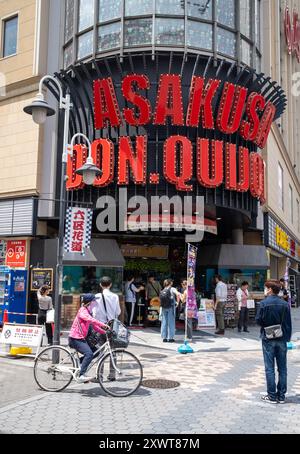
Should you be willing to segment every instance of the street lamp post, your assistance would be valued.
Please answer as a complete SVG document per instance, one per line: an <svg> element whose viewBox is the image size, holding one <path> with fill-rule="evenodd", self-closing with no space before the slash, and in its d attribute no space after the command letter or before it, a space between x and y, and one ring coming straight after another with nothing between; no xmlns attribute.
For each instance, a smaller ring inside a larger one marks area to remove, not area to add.
<svg viewBox="0 0 300 454"><path fill-rule="evenodd" d="M66 191L65 185L66 169L68 154L73 154L74 141L78 136L83 137L88 144L89 152L87 162L79 169L75 172L83 176L83 180L85 184L92 184L95 177L102 172L95 166L91 154L91 145L89 140L83 133L77 133L72 137L70 146L68 143L68 137L70 110L72 106L69 93L64 97L61 85L53 76L47 75L40 80L39 87L39 92L31 105L24 107L24 112L28 114L32 115L34 122L38 124L43 124L46 120L46 116L51 116L55 114L55 110L44 100L44 96L42 92L42 86L46 80L51 80L57 87L59 91L59 108L65 110L64 119L63 146L61 173L61 177L59 205L59 224L58 237L57 260L55 279L55 292L54 296L55 306L54 332L53 345L60 345L60 340L61 307L62 305L61 297L63 262L64 240L64 223L65 213Z"/></svg>

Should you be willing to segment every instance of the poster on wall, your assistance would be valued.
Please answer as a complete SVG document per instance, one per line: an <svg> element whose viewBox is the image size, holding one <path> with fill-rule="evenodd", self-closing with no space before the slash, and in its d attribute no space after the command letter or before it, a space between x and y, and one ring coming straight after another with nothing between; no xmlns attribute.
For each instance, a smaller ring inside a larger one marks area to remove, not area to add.
<svg viewBox="0 0 300 454"><path fill-rule="evenodd" d="M12 240L14 241L9 240L8 242L7 240L6 255L6 263L5 261L6 266L8 266L12 268L25 268L26 266L26 240Z"/></svg>
<svg viewBox="0 0 300 454"><path fill-rule="evenodd" d="M0 265L4 265L5 264L6 252L6 241L4 240L0 240Z"/></svg>
<svg viewBox="0 0 300 454"><path fill-rule="evenodd" d="M200 307L198 313L198 328L215 328L216 326L215 314L214 307L214 301L209 299L201 299L201 302Z"/></svg>
<svg viewBox="0 0 300 454"><path fill-rule="evenodd" d="M49 268L50 269L33 268L31 271L31 291L35 291L37 290L44 285L48 285L50 287L50 291L54 290L53 289L53 269Z"/></svg>
<svg viewBox="0 0 300 454"><path fill-rule="evenodd" d="M235 320L236 308L236 297L237 285L235 284L227 284L227 302L225 303L224 310L224 320Z"/></svg>
<svg viewBox="0 0 300 454"><path fill-rule="evenodd" d="M187 267L187 318L193 318L197 319L197 314L198 310L197 307L197 303L195 289L195 279L196 267L197 251L197 247L190 244L188 244Z"/></svg>

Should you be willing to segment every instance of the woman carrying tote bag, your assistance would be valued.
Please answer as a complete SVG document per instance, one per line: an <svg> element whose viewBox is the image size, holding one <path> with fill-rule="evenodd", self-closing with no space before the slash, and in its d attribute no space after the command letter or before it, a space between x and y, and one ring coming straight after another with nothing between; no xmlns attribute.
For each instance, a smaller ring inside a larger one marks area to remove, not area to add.
<svg viewBox="0 0 300 454"><path fill-rule="evenodd" d="M45 323L46 329L46 333L48 341L48 345L52 345L53 343L52 323L47 323L47 311L51 309L53 309L52 299L49 295L50 290L49 286L45 285L44 285L37 291L37 295L39 307L38 314L38 324L40 325L44 325Z"/></svg>

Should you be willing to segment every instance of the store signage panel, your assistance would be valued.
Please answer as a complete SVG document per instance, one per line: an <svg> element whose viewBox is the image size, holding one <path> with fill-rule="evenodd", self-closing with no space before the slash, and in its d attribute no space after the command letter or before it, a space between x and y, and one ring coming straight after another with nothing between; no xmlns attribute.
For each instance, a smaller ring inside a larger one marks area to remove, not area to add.
<svg viewBox="0 0 300 454"><path fill-rule="evenodd" d="M194 144L186 135L172 135L165 138L162 153L163 169L162 174L147 171L148 135L122 136L113 141L109 138L100 138L92 142L91 150L94 161L102 170L102 175L95 178L93 185L97 187L105 187L116 181L118 185L128 185L132 182L137 185L158 185L162 179L175 186L178 191L191 191L196 190L191 182L194 177L199 185L209 188L216 188L223 184L227 190L241 192L250 191L252 196L264 203L264 162L259 153L249 151L250 142L261 149L265 146L276 111L275 105L256 92L248 93L248 88L216 79L205 79L199 76L192 76L189 98L186 113L183 107L182 82L180 74L161 74L155 104L151 105L149 100L141 94L150 89L150 80L145 74L132 74L124 77L121 86L121 93L117 93L111 78L99 79L93 82L95 129L100 130L109 126L117 128L126 124L130 127L145 126L151 124L158 128L170 123L175 126L185 126L196 129L200 126L206 130L219 131L221 140L209 139L205 137L198 137ZM83 145L75 145L73 156L69 156L67 167L68 178L66 183L68 191L85 187L81 176L76 174L76 170L86 162L88 149ZM248 146L241 146L228 142L228 135L237 134ZM116 99L122 97L127 106L121 109ZM213 107L218 99L218 108ZM195 167L196 175L192 174Z"/></svg>
<svg viewBox="0 0 300 454"><path fill-rule="evenodd" d="M279 225L272 217L268 215L268 233L267 231L268 242L267 246L272 248L283 254L300 261L300 245L288 234L284 228Z"/></svg>
<svg viewBox="0 0 300 454"><path fill-rule="evenodd" d="M124 257L143 257L161 259L167 259L168 257L169 246L165 245L145 246L133 245L131 244L121 245L121 251Z"/></svg>
<svg viewBox="0 0 300 454"><path fill-rule="evenodd" d="M6 263L5 261L6 266L13 268L25 268L26 266L26 240L15 240L13 241L9 240L8 242L7 240L6 257Z"/></svg>
<svg viewBox="0 0 300 454"><path fill-rule="evenodd" d="M92 222L92 218L93 212L91 209L87 209L79 207L69 207L67 210L67 214L65 236L64 248L66 252L77 253L84 253L84 249L89 247L91 238Z"/></svg>

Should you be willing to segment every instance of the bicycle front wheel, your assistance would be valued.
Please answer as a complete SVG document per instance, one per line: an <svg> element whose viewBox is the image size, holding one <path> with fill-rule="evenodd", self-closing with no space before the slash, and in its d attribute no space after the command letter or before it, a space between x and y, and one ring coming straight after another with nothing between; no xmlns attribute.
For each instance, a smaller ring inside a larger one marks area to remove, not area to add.
<svg viewBox="0 0 300 454"><path fill-rule="evenodd" d="M43 350L36 358L34 366L34 377L37 384L43 390L51 392L57 392L66 388L71 382L73 378L72 372L74 372L76 365L75 360L68 349L60 346L52 346Z"/></svg>
<svg viewBox="0 0 300 454"><path fill-rule="evenodd" d="M142 365L136 356L122 349L117 349L112 351L115 365L115 368L113 364L110 353L104 356L99 363L97 370L97 375L100 385L105 392L114 397L125 397L134 393L139 387L142 381L143 373Z"/></svg>

